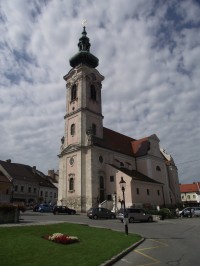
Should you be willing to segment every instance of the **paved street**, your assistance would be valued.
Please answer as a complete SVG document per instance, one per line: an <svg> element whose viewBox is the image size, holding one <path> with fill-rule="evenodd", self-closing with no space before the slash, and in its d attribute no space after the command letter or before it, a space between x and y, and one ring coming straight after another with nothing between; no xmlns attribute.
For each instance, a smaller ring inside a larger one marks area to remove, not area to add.
<svg viewBox="0 0 200 266"><path fill-rule="evenodd" d="M200 265L199 242L200 244L200 218L181 218L179 219L166 220L150 223L137 223L129 224L129 232L139 234L145 238L144 242L134 250L115 264L115 266L128 266L132 265L136 266L159 265L177 266L179 265L183 266ZM71 215L54 215L51 213L35 213L31 211L28 211L21 215L21 221L18 226L37 224L42 224L60 222L68 222L86 224L93 226L109 228L115 230L124 231L124 224L117 220L90 220L85 214Z"/></svg>

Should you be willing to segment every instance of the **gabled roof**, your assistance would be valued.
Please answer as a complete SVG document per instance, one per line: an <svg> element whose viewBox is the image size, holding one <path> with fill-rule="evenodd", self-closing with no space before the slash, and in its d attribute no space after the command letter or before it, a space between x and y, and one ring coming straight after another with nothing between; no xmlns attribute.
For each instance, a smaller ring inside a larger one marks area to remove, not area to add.
<svg viewBox="0 0 200 266"><path fill-rule="evenodd" d="M48 179L48 177L40 171L37 170L30 166L22 164L8 162L0 160L0 164L13 179L14 179L33 182L39 183L40 187L41 186L56 188Z"/></svg>
<svg viewBox="0 0 200 266"><path fill-rule="evenodd" d="M114 151L122 153L128 155L133 156L133 151L131 146L131 142L136 140L134 139L107 128L103 127L103 139L98 138L94 136L93 139L93 143L94 145Z"/></svg>
<svg viewBox="0 0 200 266"><path fill-rule="evenodd" d="M180 192L182 193L197 192L199 193L200 192L199 187L200 189L200 183L199 181L197 186L197 183L189 184L180 184Z"/></svg>
<svg viewBox="0 0 200 266"><path fill-rule="evenodd" d="M27 165L22 164L14 163L3 161L0 160L0 164L12 178L17 178L15 179L22 180L37 181L35 177L33 172L33 168Z"/></svg>
<svg viewBox="0 0 200 266"><path fill-rule="evenodd" d="M146 182L150 183L163 184L159 182L158 182L155 180L135 170L130 170L126 168L122 167L118 167L114 165L110 164L109 165L111 166L119 171L120 171L129 176L132 177L133 180L138 181Z"/></svg>
<svg viewBox="0 0 200 266"><path fill-rule="evenodd" d="M149 146L149 144L148 137L137 140L117 132L107 128L103 127L103 139L98 138L94 136L93 139L93 143L95 146L99 146L107 149L125 154L131 156L138 157L143 156L148 154Z"/></svg>
<svg viewBox="0 0 200 266"><path fill-rule="evenodd" d="M148 152L150 145L148 138L146 137L147 138L138 139L140 140L135 140L135 141L131 143L134 155L136 156L134 157L138 157L146 155Z"/></svg>

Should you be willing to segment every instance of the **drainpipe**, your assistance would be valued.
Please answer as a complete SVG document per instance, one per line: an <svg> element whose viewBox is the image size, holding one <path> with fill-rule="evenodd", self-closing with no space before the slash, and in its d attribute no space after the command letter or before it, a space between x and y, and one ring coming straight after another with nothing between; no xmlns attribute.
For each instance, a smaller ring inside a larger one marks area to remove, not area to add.
<svg viewBox="0 0 200 266"><path fill-rule="evenodd" d="M165 206L165 200L164 193L163 186L162 184L162 190L163 198L164 208Z"/></svg>
<svg viewBox="0 0 200 266"><path fill-rule="evenodd" d="M135 156L135 162L136 172L138 170L137 167L137 161Z"/></svg>

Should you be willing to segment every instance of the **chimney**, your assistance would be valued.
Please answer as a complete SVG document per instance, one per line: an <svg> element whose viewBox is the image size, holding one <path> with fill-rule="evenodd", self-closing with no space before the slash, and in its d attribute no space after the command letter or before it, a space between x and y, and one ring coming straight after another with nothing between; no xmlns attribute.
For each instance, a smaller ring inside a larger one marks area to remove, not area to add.
<svg viewBox="0 0 200 266"><path fill-rule="evenodd" d="M6 162L11 163L11 159L7 159Z"/></svg>
<svg viewBox="0 0 200 266"><path fill-rule="evenodd" d="M34 174L36 174L36 166L33 166L32 169Z"/></svg>
<svg viewBox="0 0 200 266"><path fill-rule="evenodd" d="M54 170L48 170L48 176L52 177L53 178L54 178L54 174L55 174Z"/></svg>

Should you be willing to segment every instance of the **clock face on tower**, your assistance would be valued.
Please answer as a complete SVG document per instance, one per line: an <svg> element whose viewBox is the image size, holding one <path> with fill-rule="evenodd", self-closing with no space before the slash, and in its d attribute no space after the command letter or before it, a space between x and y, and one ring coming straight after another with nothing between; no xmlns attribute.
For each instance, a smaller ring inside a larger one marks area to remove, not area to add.
<svg viewBox="0 0 200 266"><path fill-rule="evenodd" d="M72 166L74 163L74 158L72 156L70 159L70 165Z"/></svg>

